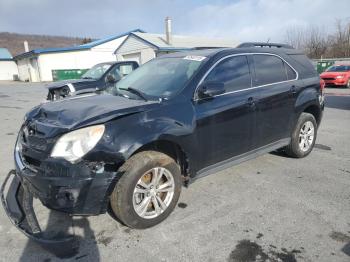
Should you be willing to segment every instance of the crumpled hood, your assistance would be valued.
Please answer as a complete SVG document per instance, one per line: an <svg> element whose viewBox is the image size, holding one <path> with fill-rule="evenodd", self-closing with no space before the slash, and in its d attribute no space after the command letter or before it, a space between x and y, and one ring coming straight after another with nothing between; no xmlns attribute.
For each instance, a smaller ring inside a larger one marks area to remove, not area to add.
<svg viewBox="0 0 350 262"><path fill-rule="evenodd" d="M118 96L114 96L109 94L97 95L88 95L75 97L42 104L34 108L26 114L27 121L34 122L40 125L51 126L61 129L68 130L74 129L89 125L101 123L120 117L144 111L160 104L156 101L151 101L133 100Z"/></svg>
<svg viewBox="0 0 350 262"><path fill-rule="evenodd" d="M68 84L72 84L76 90L77 88L78 87L83 86L87 86L94 85L96 81L97 80L91 79L74 79L70 80L64 80L51 83L45 86L49 89L49 90L57 88L64 86Z"/></svg>

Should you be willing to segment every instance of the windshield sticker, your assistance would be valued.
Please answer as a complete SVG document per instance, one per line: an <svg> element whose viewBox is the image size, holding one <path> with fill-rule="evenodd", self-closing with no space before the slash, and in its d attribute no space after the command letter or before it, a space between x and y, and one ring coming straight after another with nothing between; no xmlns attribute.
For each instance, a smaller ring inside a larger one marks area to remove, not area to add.
<svg viewBox="0 0 350 262"><path fill-rule="evenodd" d="M195 56L189 55L191 56L186 56L182 59L197 61L201 61L205 59L207 57L203 56Z"/></svg>

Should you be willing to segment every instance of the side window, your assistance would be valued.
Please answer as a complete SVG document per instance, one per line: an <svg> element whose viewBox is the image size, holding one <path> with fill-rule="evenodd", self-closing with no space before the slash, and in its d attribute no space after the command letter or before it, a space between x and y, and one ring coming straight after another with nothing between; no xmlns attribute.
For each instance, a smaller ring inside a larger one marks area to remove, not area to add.
<svg viewBox="0 0 350 262"><path fill-rule="evenodd" d="M285 68L287 75L288 80L292 80L296 79L296 73L288 64L284 63L285 67Z"/></svg>
<svg viewBox="0 0 350 262"><path fill-rule="evenodd" d="M278 57L270 55L253 55L254 62L255 68L255 77L256 75L255 84L257 86L269 84L288 80L287 79L287 75L284 64L283 60Z"/></svg>
<svg viewBox="0 0 350 262"><path fill-rule="evenodd" d="M119 79L123 77L123 76L119 70L119 66L116 66L108 73L113 75L118 79Z"/></svg>
<svg viewBox="0 0 350 262"><path fill-rule="evenodd" d="M129 74L133 71L133 66L130 64L126 64L124 65L120 65L119 67L119 71L123 77L124 76L125 76Z"/></svg>
<svg viewBox="0 0 350 262"><path fill-rule="evenodd" d="M234 57L228 58L222 61L217 65L214 68L208 75L205 80L208 81L216 81L225 83L225 88L226 92L236 91L242 89L251 87L251 78L247 58L246 56L236 56Z"/></svg>

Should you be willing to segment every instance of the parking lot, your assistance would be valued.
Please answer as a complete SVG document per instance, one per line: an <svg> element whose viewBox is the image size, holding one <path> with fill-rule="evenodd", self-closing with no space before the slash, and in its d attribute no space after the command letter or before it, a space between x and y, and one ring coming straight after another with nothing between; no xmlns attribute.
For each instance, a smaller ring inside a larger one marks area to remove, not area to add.
<svg viewBox="0 0 350 262"><path fill-rule="evenodd" d="M43 248L28 239L12 226L2 208L0 212L0 237L1 261L56 261L62 258L75 261L245 261L323 261L350 261L350 89L327 88L326 93L326 108L314 151L305 159L292 159L277 153L271 153L196 181L188 188L183 188L177 208L165 221L156 227L145 230L135 230L127 228L106 214L101 216L85 218L81 217L74 218L74 229L79 239L79 249L59 251L51 248ZM0 184L9 170L14 167L12 153L17 133L26 111L44 100L46 91L43 84L0 82ZM65 224L58 215L39 206L39 213L43 223L54 224Z"/></svg>

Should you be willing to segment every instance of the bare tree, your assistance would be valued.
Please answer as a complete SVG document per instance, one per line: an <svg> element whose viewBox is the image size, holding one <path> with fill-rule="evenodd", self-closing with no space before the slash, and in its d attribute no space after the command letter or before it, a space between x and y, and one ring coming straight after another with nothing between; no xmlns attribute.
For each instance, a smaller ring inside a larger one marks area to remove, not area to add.
<svg viewBox="0 0 350 262"><path fill-rule="evenodd" d="M320 58L326 53L327 47L326 35L323 32L320 27L315 26L311 26L308 30L305 31L305 36L304 49L307 54L310 58Z"/></svg>
<svg viewBox="0 0 350 262"><path fill-rule="evenodd" d="M294 26L289 28L286 30L285 38L285 42L290 45L297 49L304 49L305 37L305 28L303 27L298 26Z"/></svg>
<svg viewBox="0 0 350 262"><path fill-rule="evenodd" d="M330 46L329 55L335 57L350 57L350 21L344 24L343 21L338 19L335 24L335 29L336 27L334 34L333 34L329 36Z"/></svg>
<svg viewBox="0 0 350 262"><path fill-rule="evenodd" d="M285 38L285 42L286 42L296 48L302 50L311 58L337 58L350 57L350 19L346 24L344 20L336 20L334 29L332 33L330 34L321 27L320 26L298 27L291 27L286 30Z"/></svg>

